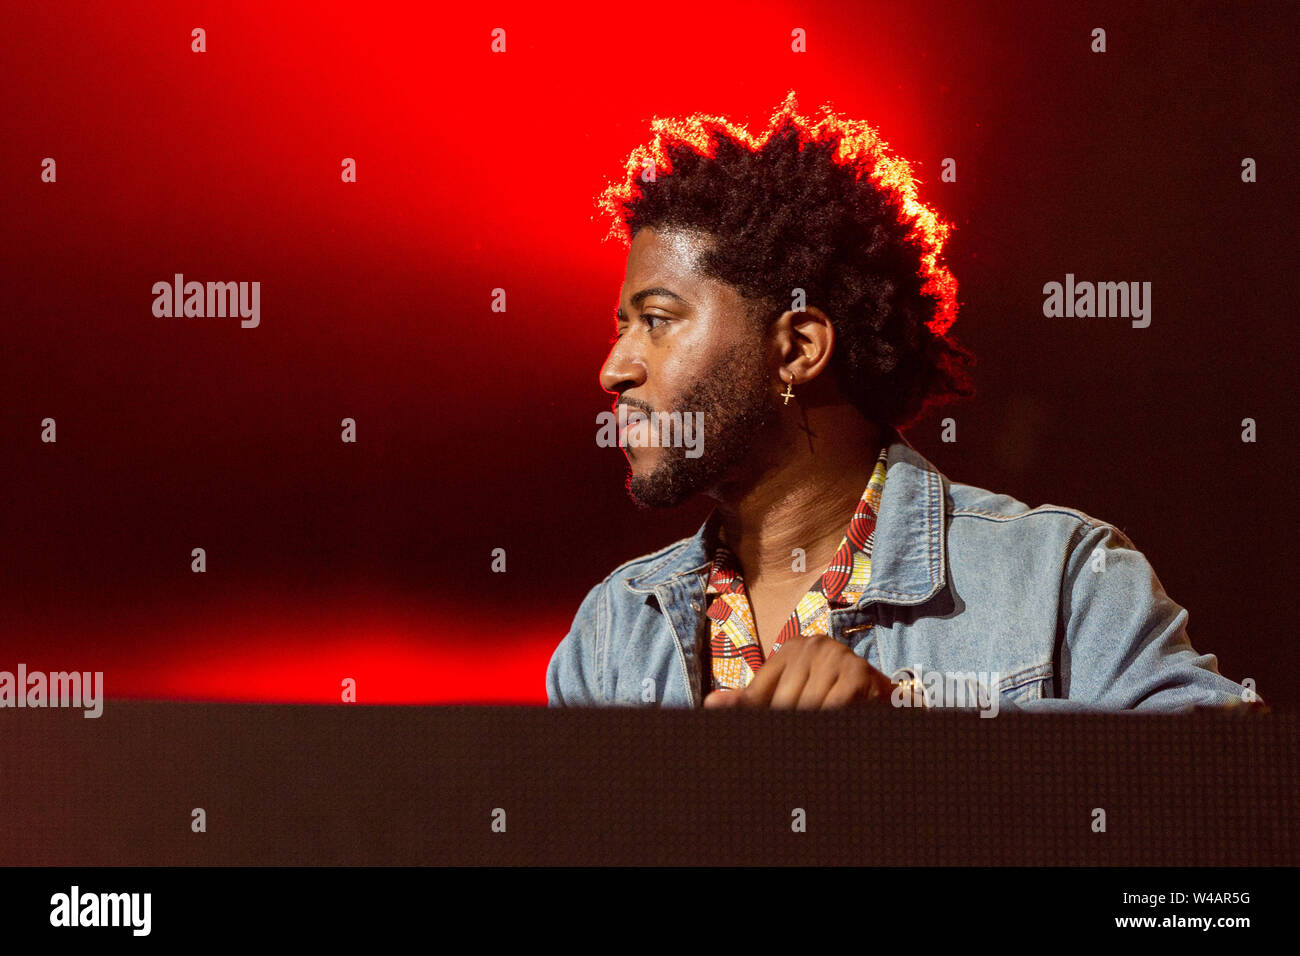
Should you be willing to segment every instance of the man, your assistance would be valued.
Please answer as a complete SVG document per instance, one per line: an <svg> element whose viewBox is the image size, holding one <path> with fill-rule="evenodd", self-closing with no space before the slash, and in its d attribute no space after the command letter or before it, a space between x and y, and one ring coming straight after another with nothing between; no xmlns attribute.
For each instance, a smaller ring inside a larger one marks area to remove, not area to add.
<svg viewBox="0 0 1300 956"><path fill-rule="evenodd" d="M967 373L973 357L947 334L956 313L956 282L939 262L948 227L917 199L909 171L866 126L824 113L816 125L796 115L792 92L761 139L717 117L655 122L655 140L631 155L626 181L610 186L601 200L630 246L611 351L599 377L616 397L632 498L643 507L671 507L702 493L718 503L698 534L621 565L589 592L547 669L550 705L830 708L865 702L1006 709L1086 708L1173 711L1200 705L1249 706L1254 692L1218 674L1215 657L1196 653L1186 635L1187 612L1167 596L1147 561L1118 529L1072 508L1027 505L1007 496L948 480L899 433L930 405L973 394ZM685 448L678 425L696 415L703 423L703 447Z"/></svg>

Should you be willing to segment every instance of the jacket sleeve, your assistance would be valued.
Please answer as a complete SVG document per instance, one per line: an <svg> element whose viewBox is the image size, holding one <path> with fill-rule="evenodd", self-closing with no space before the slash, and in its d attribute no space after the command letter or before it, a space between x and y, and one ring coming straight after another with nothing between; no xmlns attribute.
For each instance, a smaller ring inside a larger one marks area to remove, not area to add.
<svg viewBox="0 0 1300 956"><path fill-rule="evenodd" d="M568 634L561 641L552 655L546 674L548 707L583 706L600 705L599 670L597 655L601 652L600 631L604 609L606 579L592 588L581 603Z"/></svg>
<svg viewBox="0 0 1300 956"><path fill-rule="evenodd" d="M1118 528L1102 523L1083 523L1074 537L1078 539L1066 561L1061 590L1057 674L1061 698L999 703L1007 710L1131 710L1147 712L1185 712L1204 705L1238 712L1268 709L1254 692L1220 674L1214 654L1200 654L1192 647L1186 630L1189 612L1168 597L1147 559Z"/></svg>

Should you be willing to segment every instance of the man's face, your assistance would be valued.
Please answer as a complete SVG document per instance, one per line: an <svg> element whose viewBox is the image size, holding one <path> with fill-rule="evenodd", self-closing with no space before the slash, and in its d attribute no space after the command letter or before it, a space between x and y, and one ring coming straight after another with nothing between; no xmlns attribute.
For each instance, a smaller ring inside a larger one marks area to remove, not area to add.
<svg viewBox="0 0 1300 956"><path fill-rule="evenodd" d="M699 233L643 228L633 239L619 301L618 337L600 373L601 385L631 412L681 412L683 419L703 412L703 439L698 458L689 456L686 448L650 446L648 423L628 428L623 446L629 461L628 492L638 504L653 507L677 506L699 492L716 494L719 487L755 465L758 439L776 418L776 375L765 362L765 339L749 314L749 303L730 285L699 274L694 266L710 240Z"/></svg>

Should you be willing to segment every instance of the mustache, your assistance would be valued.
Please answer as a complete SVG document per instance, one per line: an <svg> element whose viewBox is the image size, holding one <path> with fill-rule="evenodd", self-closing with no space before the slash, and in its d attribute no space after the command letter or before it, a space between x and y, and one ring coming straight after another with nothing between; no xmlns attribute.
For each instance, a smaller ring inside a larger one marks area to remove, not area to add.
<svg viewBox="0 0 1300 956"><path fill-rule="evenodd" d="M634 400L624 400L613 403L611 407L613 412L618 415L620 406L630 411L636 410L648 415L652 414L652 409L645 403Z"/></svg>

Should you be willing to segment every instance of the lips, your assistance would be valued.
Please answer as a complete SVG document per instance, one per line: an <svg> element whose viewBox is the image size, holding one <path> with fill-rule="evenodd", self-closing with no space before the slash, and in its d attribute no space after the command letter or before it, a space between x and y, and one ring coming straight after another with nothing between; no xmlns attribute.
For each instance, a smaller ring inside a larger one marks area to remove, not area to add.
<svg viewBox="0 0 1300 956"><path fill-rule="evenodd" d="M621 438L624 447L636 449L647 447L648 443L649 429L648 421L642 419L628 425L623 431Z"/></svg>
<svg viewBox="0 0 1300 956"><path fill-rule="evenodd" d="M650 413L626 404L616 406L620 426L619 439L621 447L627 450L647 447L649 443L649 417Z"/></svg>

